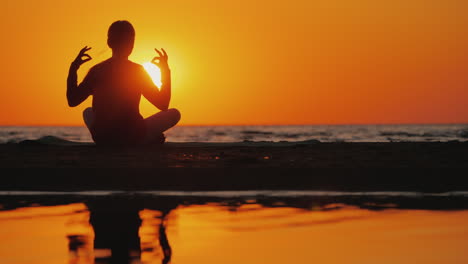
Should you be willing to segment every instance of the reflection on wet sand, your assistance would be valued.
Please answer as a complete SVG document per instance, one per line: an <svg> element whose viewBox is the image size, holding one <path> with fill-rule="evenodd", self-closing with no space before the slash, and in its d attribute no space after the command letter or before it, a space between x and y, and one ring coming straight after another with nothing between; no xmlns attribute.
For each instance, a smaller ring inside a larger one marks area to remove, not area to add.
<svg viewBox="0 0 468 264"><path fill-rule="evenodd" d="M97 199L85 202L89 212L89 222L91 225L94 233L94 237L91 248L93 248L94 261L89 263L103 264L126 263L141 263L143 259L148 263L155 263L159 257L161 264L167 264L171 261L172 250L166 234L166 227L171 210L176 208L177 204L167 202L158 206L154 204L151 210L146 209L140 201L135 201L117 198L115 199ZM80 235L68 235L69 249L74 257L73 263L85 263L89 261L88 254L79 254L80 251L89 251L91 242L87 237Z"/></svg>
<svg viewBox="0 0 468 264"><path fill-rule="evenodd" d="M419 199L381 198L376 200L359 198L327 197L263 198L164 197L126 195L122 196L82 197L11 197L0 200L4 210L0 212L0 241L9 241L0 245L0 259L9 259L14 264L39 263L99 264L124 263L220 263L282 263L286 262L305 263L313 262L332 263L437 263L443 260L452 263L468 261L468 254L461 249L468 241L468 215L466 198L432 199L423 202ZM433 256L427 255L428 251L436 252ZM447 201L451 206L443 206ZM28 260L28 256L37 260Z"/></svg>

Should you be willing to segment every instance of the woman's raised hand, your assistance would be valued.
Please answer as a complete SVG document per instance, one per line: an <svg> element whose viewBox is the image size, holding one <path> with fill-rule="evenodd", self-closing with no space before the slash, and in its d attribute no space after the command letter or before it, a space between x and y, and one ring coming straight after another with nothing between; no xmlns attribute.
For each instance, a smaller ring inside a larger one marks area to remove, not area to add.
<svg viewBox="0 0 468 264"><path fill-rule="evenodd" d="M161 47L162 52L155 48L155 51L160 55L155 57L154 57L152 61L150 61L162 70L169 69L168 62L168 56L164 49L162 48Z"/></svg>
<svg viewBox="0 0 468 264"><path fill-rule="evenodd" d="M81 49L78 55L74 61L73 62L77 68L78 68L84 63L92 59L90 55L86 53L88 51L92 48L90 47L85 46L85 47Z"/></svg>

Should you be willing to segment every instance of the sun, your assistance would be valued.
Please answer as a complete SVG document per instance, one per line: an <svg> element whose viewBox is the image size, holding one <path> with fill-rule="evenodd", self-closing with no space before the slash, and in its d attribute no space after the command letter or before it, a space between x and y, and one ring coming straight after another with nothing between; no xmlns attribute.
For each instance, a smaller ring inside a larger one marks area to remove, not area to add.
<svg viewBox="0 0 468 264"><path fill-rule="evenodd" d="M144 67L144 68L148 73L152 79L154 84L159 88L160 88L162 84L161 81L161 74L160 70L157 66L150 62L146 62L141 65Z"/></svg>

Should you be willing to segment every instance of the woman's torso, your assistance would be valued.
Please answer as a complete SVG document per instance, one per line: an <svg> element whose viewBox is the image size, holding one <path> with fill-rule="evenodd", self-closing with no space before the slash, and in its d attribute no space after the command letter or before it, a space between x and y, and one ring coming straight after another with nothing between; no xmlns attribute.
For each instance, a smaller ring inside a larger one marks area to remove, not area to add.
<svg viewBox="0 0 468 264"><path fill-rule="evenodd" d="M141 91L138 85L141 67L137 64L127 60L119 61L113 59L109 59L97 65L93 68L94 88L92 92L93 98L92 106L95 117L92 133L96 143L123 144L132 144L137 143L143 139L145 131L143 119L139 111L139 106L141 95Z"/></svg>

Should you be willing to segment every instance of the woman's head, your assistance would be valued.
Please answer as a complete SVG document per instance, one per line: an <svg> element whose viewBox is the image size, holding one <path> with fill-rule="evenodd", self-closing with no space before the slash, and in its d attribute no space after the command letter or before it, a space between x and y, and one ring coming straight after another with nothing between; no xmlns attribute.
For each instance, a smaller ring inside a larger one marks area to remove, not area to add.
<svg viewBox="0 0 468 264"><path fill-rule="evenodd" d="M130 55L133 49L135 37L135 31L131 23L127 21L123 20L119 20L112 23L108 31L108 37L107 42L109 47L116 53L122 54L127 56Z"/></svg>

